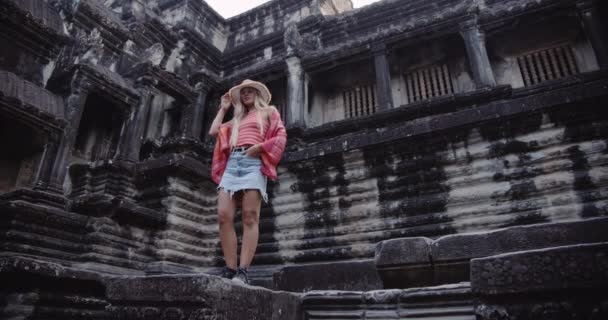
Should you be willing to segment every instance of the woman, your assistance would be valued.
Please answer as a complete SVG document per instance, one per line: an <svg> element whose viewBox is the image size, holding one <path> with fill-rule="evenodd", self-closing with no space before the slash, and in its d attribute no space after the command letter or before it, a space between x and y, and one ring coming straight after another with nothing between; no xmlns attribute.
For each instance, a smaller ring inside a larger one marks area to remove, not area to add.
<svg viewBox="0 0 608 320"><path fill-rule="evenodd" d="M218 186L218 215L220 239L226 265L222 273L223 277L248 284L247 272L256 250L259 233L259 218L262 199L268 201L266 189L267 178L277 179L276 167L284 151L287 135L277 109L270 105L271 95L265 84L245 79L241 84L234 87L222 96L220 108L211 126L209 134L217 137L212 164L212 179ZM237 201L241 201L243 232L240 258L237 268L237 239L233 222L237 205ZM223 116L234 107L234 115L232 120L222 124Z"/></svg>

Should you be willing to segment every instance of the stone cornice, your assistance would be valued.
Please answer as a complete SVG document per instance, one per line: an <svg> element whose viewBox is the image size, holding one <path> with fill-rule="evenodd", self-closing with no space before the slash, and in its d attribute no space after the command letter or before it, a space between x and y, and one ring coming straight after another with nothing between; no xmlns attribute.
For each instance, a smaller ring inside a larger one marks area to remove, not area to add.
<svg viewBox="0 0 608 320"><path fill-rule="evenodd" d="M59 131L65 125L65 111L64 102L62 98L28 81L23 80L16 75L6 71L0 71L0 103L10 109L9 112L36 128L44 128Z"/></svg>
<svg viewBox="0 0 608 320"><path fill-rule="evenodd" d="M547 1L519 1L513 0L506 4L501 3L481 8L470 1L460 2L458 6L445 5L437 11L426 11L413 15L414 11L402 9L394 3L380 3L339 15L327 17L311 16L297 24L302 34L320 34L322 47L314 50L307 50L302 55L302 66L309 72L315 72L345 61L358 60L355 56L363 54L371 56L370 42L383 42L389 47L396 45L402 46L432 39L451 34L457 34L462 27L473 21L481 29L494 28L510 19L516 18L524 14L543 12L552 12L563 9L575 10L574 0ZM222 57L222 61L230 61L248 53L282 41L282 32L276 32L256 38L256 42L249 42L227 50ZM247 70L226 74L224 80L252 77L268 67L268 60L248 66ZM273 59L285 59L284 52L273 52Z"/></svg>
<svg viewBox="0 0 608 320"><path fill-rule="evenodd" d="M74 66L69 74L77 73L77 77L81 77L83 81L85 81L90 88L90 92L99 92L105 94L105 96L129 106L134 106L139 99L139 92L133 89L131 84L125 79L118 74L98 65L78 64Z"/></svg>
<svg viewBox="0 0 608 320"><path fill-rule="evenodd" d="M153 85L160 90L169 94L177 98L191 102L195 101L196 97L196 94L193 88L185 81L175 76L175 75L149 63L140 63L133 68L126 76L132 78L136 78L147 77L151 78Z"/></svg>
<svg viewBox="0 0 608 320"><path fill-rule="evenodd" d="M156 177L165 175L171 172L171 174L175 174L175 172L180 172L184 177L188 177L191 179L210 179L210 174L209 165L193 158L182 154L168 154L162 157L143 161L137 164L137 172L141 179Z"/></svg>
<svg viewBox="0 0 608 320"><path fill-rule="evenodd" d="M6 24L9 33L5 36L11 36L11 39L33 54L44 57L48 59L59 53L61 46L70 42L70 38L64 34L62 21L58 13L48 6L45 2L40 1L8 0L0 2L0 15L3 25Z"/></svg>
<svg viewBox="0 0 608 320"><path fill-rule="evenodd" d="M43 1L27 0L7 0L3 1L2 5L14 10L16 9L26 14L26 20L34 21L43 28L50 30L55 34L63 34L63 22L59 14Z"/></svg>

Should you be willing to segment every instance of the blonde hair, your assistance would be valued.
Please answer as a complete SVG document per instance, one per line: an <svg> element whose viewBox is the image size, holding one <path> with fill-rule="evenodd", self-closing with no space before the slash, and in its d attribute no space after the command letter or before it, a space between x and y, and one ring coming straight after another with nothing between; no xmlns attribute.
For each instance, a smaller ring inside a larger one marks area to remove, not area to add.
<svg viewBox="0 0 608 320"><path fill-rule="evenodd" d="M240 126L241 122L246 115L244 107L240 98L240 90L238 93L238 99L233 100L234 112L232 130L230 138L230 146L235 147L238 141L239 131ZM264 128L262 114L266 115L266 111L270 108L275 108L264 101L260 96L259 90L255 89L256 95L253 107L254 110L257 111L256 115L259 128L262 136L264 135Z"/></svg>

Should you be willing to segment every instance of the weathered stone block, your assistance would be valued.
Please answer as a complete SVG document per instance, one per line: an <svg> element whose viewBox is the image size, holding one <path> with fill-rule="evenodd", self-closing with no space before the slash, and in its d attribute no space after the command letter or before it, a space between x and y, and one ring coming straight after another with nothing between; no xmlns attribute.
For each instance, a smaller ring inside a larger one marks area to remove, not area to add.
<svg viewBox="0 0 608 320"><path fill-rule="evenodd" d="M58 264L35 260L22 257L2 257L0 261L0 283L2 283L0 290L0 318L5 319L113 319L106 309L105 290L99 274L92 272L64 267Z"/></svg>
<svg viewBox="0 0 608 320"><path fill-rule="evenodd" d="M110 278L106 280L108 298L111 303L110 311L125 319L132 319L134 314L151 314L160 319L171 319L171 315L175 314L187 319L301 319L300 300L297 294L271 291L263 288L236 284L232 281L209 275L183 275L179 276L120 277Z"/></svg>
<svg viewBox="0 0 608 320"><path fill-rule="evenodd" d="M574 245L510 253L471 260L471 284L474 292L484 295L491 295L538 292L560 290L604 288L608 288L608 242L603 243Z"/></svg>
<svg viewBox="0 0 608 320"><path fill-rule="evenodd" d="M432 240L424 237L416 237L412 238L393 239L380 242L376 248L375 262L377 267L387 267L399 265L431 263L431 249Z"/></svg>
<svg viewBox="0 0 608 320"><path fill-rule="evenodd" d="M574 245L510 253L471 260L471 287L479 300L476 310L477 318L482 320L499 319L521 320L526 319L589 319L594 320L605 319L608 315L608 243L602 243Z"/></svg>
<svg viewBox="0 0 608 320"><path fill-rule="evenodd" d="M608 236L605 231L608 227L608 218L596 218L581 221L571 222L540 224L527 226L511 227L490 232L448 235L433 241L427 238L405 238L383 241L378 245L376 255L376 266L383 280L385 288L401 288L419 285L431 285L468 281L475 271L470 271L469 267L471 259L518 251L587 243L603 242L608 241Z"/></svg>
<svg viewBox="0 0 608 320"><path fill-rule="evenodd" d="M296 292L304 292L314 290L335 290L364 291L382 289L382 282L377 271L373 260L362 260L360 261L351 261L331 263L323 263L319 264L286 266L273 275L275 289Z"/></svg>
<svg viewBox="0 0 608 320"><path fill-rule="evenodd" d="M473 301L469 284L465 283L433 287L404 289L378 290L364 292L358 291L312 291L304 294L302 298L303 309L306 319L333 319L337 318L344 319L408 319L412 318L421 319L448 319L471 320L475 319Z"/></svg>
<svg viewBox="0 0 608 320"><path fill-rule="evenodd" d="M512 227L489 232L479 233L450 235L439 238L431 244L432 257L435 274L435 283L445 283L469 280L469 261L474 258L489 256L503 253L583 243L590 243L608 241L608 236L605 232L608 227L608 218L599 218L575 222L554 223Z"/></svg>
<svg viewBox="0 0 608 320"><path fill-rule="evenodd" d="M432 283L433 278L431 256L431 246L432 240L424 237L416 237L414 238L407 238L387 240L379 243L376 248L375 260L376 266L384 284L384 288L397 288L412 287Z"/></svg>

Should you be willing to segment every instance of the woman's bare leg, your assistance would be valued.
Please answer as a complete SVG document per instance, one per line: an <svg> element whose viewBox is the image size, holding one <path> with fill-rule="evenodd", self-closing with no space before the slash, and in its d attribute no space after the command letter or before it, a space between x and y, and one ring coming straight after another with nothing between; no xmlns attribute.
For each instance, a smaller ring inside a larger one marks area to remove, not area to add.
<svg viewBox="0 0 608 320"><path fill-rule="evenodd" d="M236 270L237 268L237 238L234 227L234 219L236 208L236 200L230 197L230 194L220 189L218 197L218 218L219 230L221 245L227 267Z"/></svg>
<svg viewBox="0 0 608 320"><path fill-rule="evenodd" d="M249 268L255 253L259 236L259 220L261 204L261 196L259 190L246 190L243 192L242 203L242 214L243 234L240 258L240 267L245 268Z"/></svg>

